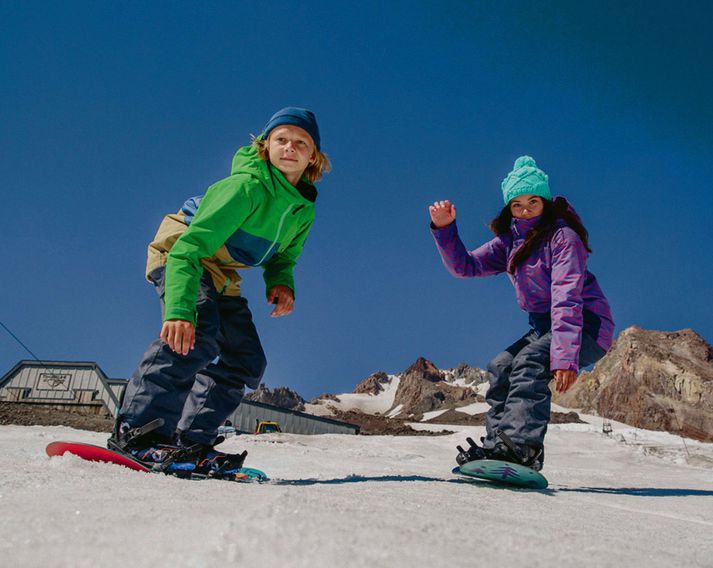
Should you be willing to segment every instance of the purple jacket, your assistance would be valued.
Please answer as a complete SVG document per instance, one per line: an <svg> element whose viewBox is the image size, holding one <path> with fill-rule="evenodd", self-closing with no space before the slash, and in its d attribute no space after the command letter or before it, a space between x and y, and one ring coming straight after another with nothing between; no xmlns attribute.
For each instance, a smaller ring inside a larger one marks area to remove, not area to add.
<svg viewBox="0 0 713 568"><path fill-rule="evenodd" d="M586 268L587 252L581 240L575 231L561 221L550 240L541 242L529 258L517 268L514 275L508 275L515 287L518 304L524 311L535 314L550 314L552 334L550 353L550 369L578 370L579 353L585 316L594 321L593 332L599 346L606 350L610 348L613 340L614 324L609 305L594 276ZM444 264L450 273L459 278L489 276L505 272L513 254L522 244L528 231L537 223L538 219L513 219L510 234L498 236L473 251L467 251L459 236L455 222L440 229L431 229Z"/></svg>

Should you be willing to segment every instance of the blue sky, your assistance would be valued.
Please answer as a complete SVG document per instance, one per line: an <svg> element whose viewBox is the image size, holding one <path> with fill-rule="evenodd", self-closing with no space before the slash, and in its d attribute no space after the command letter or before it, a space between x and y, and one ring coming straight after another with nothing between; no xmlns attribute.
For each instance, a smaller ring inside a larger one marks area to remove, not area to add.
<svg viewBox="0 0 713 568"><path fill-rule="evenodd" d="M269 319L260 270L245 272L245 290L268 356L267 386L289 385L308 398L324 392L345 392L375 370L401 371L422 354L444 369L464 361L479 367L527 330L507 277L457 281L444 270L428 230L427 204L444 197L456 202L461 236L471 249L491 237L485 225L503 205L499 185L518 155L529 153L549 175L553 193L567 196L583 217L594 252L589 263L612 305L618 332L631 325L660 330L691 328L713 342L713 189L713 68L712 4L708 2L414 2L72 2L0 2L0 183L3 211L1 319L42 359L95 360L111 377L128 377L160 327L159 302L143 276L146 247L164 214L178 210L183 201L228 174L232 155L278 109L291 104L315 110L333 170L320 185L317 218L296 271L297 311L288 318ZM0 374L29 355L0 328Z"/></svg>

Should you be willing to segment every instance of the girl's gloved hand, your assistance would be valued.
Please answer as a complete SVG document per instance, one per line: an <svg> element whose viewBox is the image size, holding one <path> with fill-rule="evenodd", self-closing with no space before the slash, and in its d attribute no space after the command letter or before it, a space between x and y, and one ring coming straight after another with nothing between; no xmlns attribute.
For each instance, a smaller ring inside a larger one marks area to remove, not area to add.
<svg viewBox="0 0 713 568"><path fill-rule="evenodd" d="M443 201L436 201L433 205L429 206L429 211L433 225L439 229L451 224L456 218L456 208L450 201L445 200Z"/></svg>

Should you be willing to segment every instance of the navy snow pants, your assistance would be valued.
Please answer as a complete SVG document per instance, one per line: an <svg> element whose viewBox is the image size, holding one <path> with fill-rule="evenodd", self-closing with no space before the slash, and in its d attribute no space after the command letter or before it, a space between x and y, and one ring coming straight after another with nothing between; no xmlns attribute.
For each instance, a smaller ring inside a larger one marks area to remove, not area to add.
<svg viewBox="0 0 713 568"><path fill-rule="evenodd" d="M485 400L490 406L486 419L486 435L483 446L491 450L498 440L495 430L500 429L516 443L538 447L542 447L550 418L551 394L549 383L553 376L550 366L550 347L553 333L549 330L537 329L534 325L532 330L493 359L488 365L490 384ZM595 363L605 354L585 325L582 335L579 365L584 368Z"/></svg>
<svg viewBox="0 0 713 568"><path fill-rule="evenodd" d="M253 389L258 387L266 367L266 359L245 298L221 295L216 291L209 274L203 273L197 299L197 320L195 348L185 356L175 353L160 339L155 340L149 347L127 386L119 418L133 427L140 426L158 418L164 418L164 426L156 432L172 439L177 432L192 442L212 444L217 436L217 429L238 407L243 397L245 385ZM151 275L164 308L165 268L158 268Z"/></svg>

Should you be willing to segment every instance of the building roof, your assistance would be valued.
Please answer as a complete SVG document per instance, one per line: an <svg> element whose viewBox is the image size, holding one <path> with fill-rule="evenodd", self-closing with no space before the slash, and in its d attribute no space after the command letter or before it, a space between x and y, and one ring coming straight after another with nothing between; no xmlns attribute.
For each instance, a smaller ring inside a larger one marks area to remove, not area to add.
<svg viewBox="0 0 713 568"><path fill-rule="evenodd" d="M122 381L119 379L109 379L102 369L96 362L90 361L71 361L21 360L0 379L0 388L14 376L20 369L29 367L32 368L70 368L74 369L83 368L90 369L96 371L97 375L106 388L107 394L118 407L120 402L109 385Z"/></svg>

